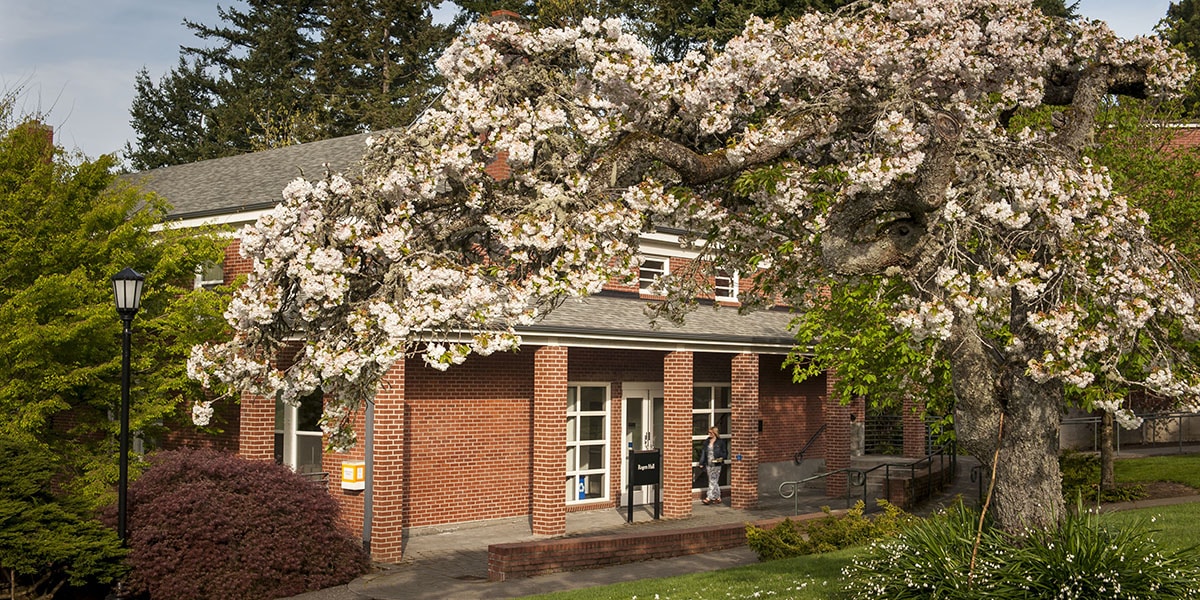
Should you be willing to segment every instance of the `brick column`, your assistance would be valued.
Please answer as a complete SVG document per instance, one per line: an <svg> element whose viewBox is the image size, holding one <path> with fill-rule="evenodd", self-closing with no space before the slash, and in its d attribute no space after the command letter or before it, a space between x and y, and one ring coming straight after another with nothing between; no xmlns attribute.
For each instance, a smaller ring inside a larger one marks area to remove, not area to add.
<svg viewBox="0 0 1200 600"><path fill-rule="evenodd" d="M689 517L692 513L692 447L693 355L689 352L670 352L664 358L664 428L662 445L663 451L663 516L668 519Z"/></svg>
<svg viewBox="0 0 1200 600"><path fill-rule="evenodd" d="M731 367L731 422L730 465L731 507L742 509L754 508L758 502L758 424L760 416L759 407L759 356L755 354L738 354L733 357Z"/></svg>
<svg viewBox="0 0 1200 600"><path fill-rule="evenodd" d="M373 476L372 558L379 562L398 563L402 558L402 539L404 524L404 508L406 492L405 471L406 412L405 389L405 362L399 359L389 370L382 379L375 397L374 421Z"/></svg>
<svg viewBox="0 0 1200 600"><path fill-rule="evenodd" d="M902 402L903 453L906 458L918 459L927 456L927 434L924 419L924 403L918 399L907 398Z"/></svg>
<svg viewBox="0 0 1200 600"><path fill-rule="evenodd" d="M258 395L242 393L240 403L239 447L238 456L248 460L274 461L275 400Z"/></svg>
<svg viewBox="0 0 1200 600"><path fill-rule="evenodd" d="M826 372L826 395L823 399L826 429L824 433L825 465L827 472L850 467L850 416L853 410L851 406L842 404L834 390L834 386L837 381L836 375L832 370ZM831 475L826 480L826 496L831 497L845 496L847 492L847 478L845 474Z"/></svg>
<svg viewBox="0 0 1200 600"><path fill-rule="evenodd" d="M565 473L563 458L566 446L566 433L565 420L567 405L568 348L560 346L543 346L534 351L534 374L532 476L532 533L536 535L563 535L566 531L566 520L564 483Z"/></svg>

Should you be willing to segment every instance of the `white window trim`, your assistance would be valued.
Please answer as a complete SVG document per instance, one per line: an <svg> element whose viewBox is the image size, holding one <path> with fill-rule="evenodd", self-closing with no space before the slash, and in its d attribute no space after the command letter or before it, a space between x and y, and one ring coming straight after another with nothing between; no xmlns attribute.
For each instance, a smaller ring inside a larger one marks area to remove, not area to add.
<svg viewBox="0 0 1200 600"><path fill-rule="evenodd" d="M696 410L693 405L691 412L693 416L697 414L709 414L708 427L714 426L716 420L714 415L723 414L728 414L731 423L732 417L732 387L731 383L725 382L693 382L693 391L698 388L727 388L730 392L730 405L728 409L718 409L714 407L704 410ZM707 427L704 435L691 435L691 442L707 440ZM720 435L720 439L725 440L728 449L731 437L731 433L727 432ZM692 462L691 465L693 469L699 466L698 462ZM708 488L693 488L693 491L702 490ZM723 489L729 486L724 484ZM723 475L728 476L727 472Z"/></svg>
<svg viewBox="0 0 1200 600"><path fill-rule="evenodd" d="M585 446L603 445L603 467L598 469L565 469L565 480L569 479L573 481L572 489L576 489L579 476L599 474L604 476L603 496L579 500L576 494L572 493L566 499L566 505L584 504L609 500L612 478L610 452L611 454L611 385L607 382L569 382L567 388L585 388L592 387L604 389L604 407L602 411L572 411L568 408L565 421L572 416L576 417L575 425L578 429L581 416L604 416L603 440L588 440L586 444L576 436L574 442L567 440L564 452L571 447L575 447L576 466L580 455L579 448Z"/></svg>
<svg viewBox="0 0 1200 600"><path fill-rule="evenodd" d="M195 278L194 289L210 289L224 284L224 266L222 262L211 266L219 268L221 277L220 279L205 279L206 264L197 265Z"/></svg>
<svg viewBox="0 0 1200 600"><path fill-rule="evenodd" d="M656 284L658 279L670 275L670 258L664 255L650 254L645 254L640 257L639 264L639 272L638 276L639 294L644 295L662 295L653 292L651 288ZM643 277L642 270L647 261L660 261L662 265L661 271L657 270L651 270L655 272L652 278Z"/></svg>
<svg viewBox="0 0 1200 600"><path fill-rule="evenodd" d="M714 296L716 300L729 301L738 302L739 282L740 284L739 274L736 270L732 271L724 269L718 269L714 278ZM728 287L718 286L716 281L723 278L729 281ZM731 293L727 294L721 293L726 289ZM723 271L727 275L722 275Z"/></svg>

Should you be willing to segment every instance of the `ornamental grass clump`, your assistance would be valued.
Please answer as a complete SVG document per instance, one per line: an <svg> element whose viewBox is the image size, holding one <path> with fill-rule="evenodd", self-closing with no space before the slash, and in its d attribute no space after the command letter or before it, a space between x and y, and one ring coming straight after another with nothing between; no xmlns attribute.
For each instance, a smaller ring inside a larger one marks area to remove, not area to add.
<svg viewBox="0 0 1200 600"><path fill-rule="evenodd" d="M1153 539L1154 530L1144 521L1120 528L1104 525L1097 516L1077 509L1055 528L1016 537L999 530L987 519L979 532L979 513L959 503L940 513L914 524L895 537L874 543L844 571L847 598L900 600L937 598L942 600L995 599L1018 600L1052 599L1073 600L1098 599L1129 600L1169 598L1189 599L1200 598L1200 555L1194 547L1174 552L1164 551Z"/></svg>
<svg viewBox="0 0 1200 600"><path fill-rule="evenodd" d="M337 525L338 504L320 487L281 465L260 461L247 461L218 451L185 451L161 452L152 457L149 469L130 487L129 541L130 591L158 599L177 600L227 598L246 600L286 597L345 583L365 572L368 563L357 541Z"/></svg>

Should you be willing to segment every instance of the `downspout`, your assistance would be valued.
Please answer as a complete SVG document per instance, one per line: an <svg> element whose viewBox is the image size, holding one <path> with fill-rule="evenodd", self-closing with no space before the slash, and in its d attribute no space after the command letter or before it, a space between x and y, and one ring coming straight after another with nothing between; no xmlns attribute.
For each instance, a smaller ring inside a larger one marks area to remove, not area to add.
<svg viewBox="0 0 1200 600"><path fill-rule="evenodd" d="M374 398L367 400L365 415L364 466L364 494L363 513L362 546L369 561L371 554L371 541L373 514L373 462Z"/></svg>

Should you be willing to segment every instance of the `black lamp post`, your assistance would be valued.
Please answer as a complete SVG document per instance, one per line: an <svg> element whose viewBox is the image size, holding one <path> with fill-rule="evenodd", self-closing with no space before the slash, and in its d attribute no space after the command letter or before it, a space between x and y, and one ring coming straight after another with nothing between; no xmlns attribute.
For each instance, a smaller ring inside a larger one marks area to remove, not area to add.
<svg viewBox="0 0 1200 600"><path fill-rule="evenodd" d="M123 324L119 456L118 509L118 535L123 545L126 541L129 435L131 323L139 309L145 278L127 266L112 278L116 308Z"/></svg>

